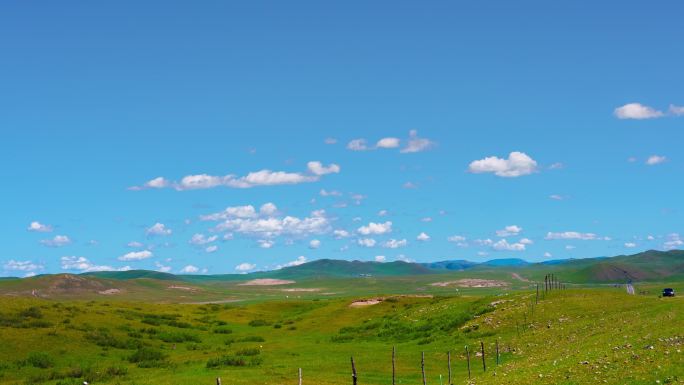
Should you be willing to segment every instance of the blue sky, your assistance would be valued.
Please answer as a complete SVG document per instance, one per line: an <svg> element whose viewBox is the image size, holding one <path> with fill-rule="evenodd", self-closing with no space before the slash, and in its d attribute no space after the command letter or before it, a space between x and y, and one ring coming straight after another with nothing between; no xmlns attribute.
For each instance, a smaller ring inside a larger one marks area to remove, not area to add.
<svg viewBox="0 0 684 385"><path fill-rule="evenodd" d="M122 2L117 3L69 2L8 2L0 8L0 106L2 199L0 203L0 276L131 268L194 273L228 273L270 269L320 258L434 261L448 259L483 260L514 257L531 260L604 256L683 247L684 163L680 148L684 134L684 50L680 49L684 28L681 2L506 2L401 1L289 2Z"/></svg>

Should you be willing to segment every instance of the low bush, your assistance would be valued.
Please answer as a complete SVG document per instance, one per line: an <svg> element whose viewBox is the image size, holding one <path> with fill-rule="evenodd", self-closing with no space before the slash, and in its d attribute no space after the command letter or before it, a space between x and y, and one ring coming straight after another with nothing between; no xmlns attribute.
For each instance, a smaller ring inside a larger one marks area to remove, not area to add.
<svg viewBox="0 0 684 385"><path fill-rule="evenodd" d="M48 368L54 366L54 360L51 356L46 353L40 352L33 352L29 354L27 360L26 358L26 363L34 367L43 369Z"/></svg>
<svg viewBox="0 0 684 385"><path fill-rule="evenodd" d="M254 319L249 322L248 325L254 327L269 326L270 324L271 323L267 321L262 319Z"/></svg>

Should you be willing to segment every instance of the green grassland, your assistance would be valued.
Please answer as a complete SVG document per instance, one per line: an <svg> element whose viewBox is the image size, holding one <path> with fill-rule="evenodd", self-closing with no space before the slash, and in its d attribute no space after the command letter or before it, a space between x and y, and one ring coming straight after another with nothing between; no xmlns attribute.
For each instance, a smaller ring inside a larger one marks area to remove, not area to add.
<svg viewBox="0 0 684 385"><path fill-rule="evenodd" d="M225 384L297 384L297 370L302 367L305 384L351 384L350 356L355 358L360 384L391 384L391 348L397 348L397 384L421 383L420 356L425 351L427 383L447 383L447 351L452 351L453 383L512 384L647 384L684 383L684 304L681 298L658 298L658 283L637 287L637 291L648 290L651 294L629 296L622 287L600 286L576 288L542 295L537 305L529 283L511 279L509 274L499 273L511 283L505 288L461 289L428 285L441 279L454 279L454 275L425 275L400 277L309 279L285 287L324 289L306 292L283 292L280 287L242 287L231 281L193 286L197 291L167 289L176 282L146 278L120 281L92 277L76 284L78 293L93 300L75 300L67 295L75 283L55 281L55 276L3 282L0 313L0 384L80 384L86 380L94 384L213 384L219 376ZM30 298L16 294L33 286L45 292L55 286L64 288L48 298ZM382 297L384 301L371 306L349 307L354 300ZM118 295L95 295L90 285L105 290L116 287L123 291ZM481 341L485 344L487 371L483 373L481 358L475 354ZM230 303L194 304L173 303L219 300L228 297L242 300ZM464 347L471 347L472 378L468 380ZM500 365L496 366L495 347L497 340L500 348ZM668 284L680 292L683 284Z"/></svg>

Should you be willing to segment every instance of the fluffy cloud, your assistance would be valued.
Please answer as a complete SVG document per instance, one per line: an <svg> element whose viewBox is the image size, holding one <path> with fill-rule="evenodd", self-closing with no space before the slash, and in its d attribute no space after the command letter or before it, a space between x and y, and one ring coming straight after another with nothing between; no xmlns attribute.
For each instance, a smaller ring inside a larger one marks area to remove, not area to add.
<svg viewBox="0 0 684 385"><path fill-rule="evenodd" d="M462 242L466 241L466 237L459 235L453 235L451 236L450 236L446 239L450 242Z"/></svg>
<svg viewBox="0 0 684 385"><path fill-rule="evenodd" d="M37 221L32 221L34 222L31 222L27 229L27 231L36 232L52 232L54 228L50 225L43 224Z"/></svg>
<svg viewBox="0 0 684 385"><path fill-rule="evenodd" d="M504 228L504 229L496 231L496 235L500 237L505 237L518 235L523 229L520 227L516 225L509 225Z"/></svg>
<svg viewBox="0 0 684 385"><path fill-rule="evenodd" d="M421 232L416 238L416 240L424 242L427 241L428 241L432 238L429 235L424 232Z"/></svg>
<svg viewBox="0 0 684 385"><path fill-rule="evenodd" d="M172 231L172 230L168 228L163 224L158 222L146 229L146 234L149 236L166 236L171 235Z"/></svg>
<svg viewBox="0 0 684 385"><path fill-rule="evenodd" d="M565 197L561 195L555 194L553 194L549 196L550 199L560 201L565 199Z"/></svg>
<svg viewBox="0 0 684 385"><path fill-rule="evenodd" d="M124 261L134 261L147 259L153 257L153 253L151 251L147 250L142 251L130 252L118 258L119 260Z"/></svg>
<svg viewBox="0 0 684 385"><path fill-rule="evenodd" d="M389 248L394 249L399 248L406 247L408 243L406 239L397 240L395 239L391 239L385 242L381 245L385 248Z"/></svg>
<svg viewBox="0 0 684 385"><path fill-rule="evenodd" d="M659 164L664 162L668 159L665 156L653 155L646 160L646 164L650 166Z"/></svg>
<svg viewBox="0 0 684 385"><path fill-rule="evenodd" d="M91 263L88 259L84 257L70 256L65 256L61 258L61 265L62 269L67 270L78 270L82 272L107 271L125 271L130 270L129 266L122 267L117 269L110 266L104 265L98 265Z"/></svg>
<svg viewBox="0 0 684 385"><path fill-rule="evenodd" d="M321 162L317 161L308 162L307 167L310 173L315 174L313 175L320 176L325 175L333 173L339 173L341 169L339 165L335 164L331 164L328 166L324 166Z"/></svg>
<svg viewBox="0 0 684 385"><path fill-rule="evenodd" d="M369 238L363 238L357 240L358 245L365 247L374 247L376 244L377 243L375 239Z"/></svg>
<svg viewBox="0 0 684 385"><path fill-rule="evenodd" d="M333 231L333 236L337 239L347 238L348 237L352 235L348 232L348 231L340 229L338 229Z"/></svg>
<svg viewBox="0 0 684 385"><path fill-rule="evenodd" d="M469 171L472 173L493 173L498 176L503 177L517 177L532 174L537 170L537 162L526 154L521 152L514 151L510 153L508 158L506 159L493 156L471 162L469 166Z"/></svg>
<svg viewBox="0 0 684 385"><path fill-rule="evenodd" d="M143 243L136 241L130 241L132 242L128 242L126 246L128 247L135 248L143 248L145 245Z"/></svg>
<svg viewBox="0 0 684 385"><path fill-rule="evenodd" d="M546 258L548 258L552 257L552 254L549 252L545 252L543 256Z"/></svg>
<svg viewBox="0 0 684 385"><path fill-rule="evenodd" d="M354 139L349 142L346 147L350 150L353 151L364 151L369 149L367 145L367 143L365 139Z"/></svg>
<svg viewBox="0 0 684 385"><path fill-rule="evenodd" d="M281 269L285 267L299 266L307 262L307 258L303 256L299 256L299 257L292 261L277 266L276 269Z"/></svg>
<svg viewBox="0 0 684 385"><path fill-rule="evenodd" d="M583 233L572 231L567 231L565 232L548 232L545 239L550 240L566 240L570 239L581 240L610 240L610 237L601 237L593 233Z"/></svg>
<svg viewBox="0 0 684 385"><path fill-rule="evenodd" d="M267 169L249 173L241 177L231 174L219 176L204 174L187 175L177 182L172 182L160 177L154 179L147 182L142 186L136 186L129 188L132 190L140 190L150 188L164 188L169 187L181 191L186 190L207 189L221 186L232 188L250 188L260 186L266 186L296 184L314 182L319 180L322 175L340 172L340 167L335 164L324 166L321 162L313 161L307 164L308 173L274 171Z"/></svg>
<svg viewBox="0 0 684 385"><path fill-rule="evenodd" d="M377 149L378 148L398 148L400 145L400 139L392 137L386 137L388 138L383 138L379 140L376 144Z"/></svg>
<svg viewBox="0 0 684 385"><path fill-rule="evenodd" d="M639 120L644 119L658 118L664 116L663 112L657 110L651 107L643 105L639 103L629 103L615 109L614 114L617 118L622 119L635 119Z"/></svg>
<svg viewBox="0 0 684 385"><path fill-rule="evenodd" d="M317 239L314 239L309 242L309 248L312 249L318 249L321 245L321 241Z"/></svg>
<svg viewBox="0 0 684 385"><path fill-rule="evenodd" d="M265 249L269 249L273 247L275 243L274 241L270 240L263 240L263 239L257 241L259 245L259 247Z"/></svg>
<svg viewBox="0 0 684 385"><path fill-rule="evenodd" d="M214 242L218 239L217 235L207 237L203 234L197 233L192 236L192 237L189 242L191 244L197 246L205 245Z"/></svg>
<svg viewBox="0 0 684 385"><path fill-rule="evenodd" d="M669 113L676 116L680 116L684 115L684 106L680 106L672 105L672 103L669 107Z"/></svg>
<svg viewBox="0 0 684 385"><path fill-rule="evenodd" d="M159 262L155 262L155 266L157 267L157 271L161 272L166 273L170 272L172 270L171 266L166 266Z"/></svg>
<svg viewBox="0 0 684 385"><path fill-rule="evenodd" d="M255 269L257 265L245 262L235 266L235 270L241 272L247 272Z"/></svg>
<svg viewBox="0 0 684 385"><path fill-rule="evenodd" d="M319 193L319 195L324 197L333 196L337 197L342 196L342 193L338 191L334 190L329 190L321 189Z"/></svg>
<svg viewBox="0 0 684 385"><path fill-rule="evenodd" d="M672 233L667 236L667 240L664 242L663 247L664 249L669 250L675 249L679 248L684 245L684 241L682 240L680 235L677 233Z"/></svg>
<svg viewBox="0 0 684 385"><path fill-rule="evenodd" d="M212 245L205 248L205 250L206 253L212 253L216 252L219 248L219 247L215 245Z"/></svg>
<svg viewBox="0 0 684 385"><path fill-rule="evenodd" d="M46 246L51 247L60 247L65 246L72 243L71 239L67 236L63 235L56 235L55 237L51 239L41 240L40 243Z"/></svg>
<svg viewBox="0 0 684 385"><path fill-rule="evenodd" d="M525 244L519 242L517 243L509 243L506 239L502 239L492 244L492 249L496 250L497 251L524 251L526 248Z"/></svg>
<svg viewBox="0 0 684 385"><path fill-rule="evenodd" d="M199 272L199 268L195 266L191 265L187 265L180 270L181 273L192 274Z"/></svg>
<svg viewBox="0 0 684 385"><path fill-rule="evenodd" d="M377 223L371 222L366 226L362 226L357 229L357 232L364 235L371 235L369 234L380 235L390 233L392 230L392 221L388 221L383 223Z"/></svg>
<svg viewBox="0 0 684 385"><path fill-rule="evenodd" d="M409 133L409 137L407 145L399 152L404 153L413 153L425 151L431 149L435 144L434 142L428 139L418 137L417 130L411 130Z"/></svg>
<svg viewBox="0 0 684 385"><path fill-rule="evenodd" d="M4 270L11 271L34 272L38 270L43 270L44 266L33 262L29 260L25 261L9 260L3 266Z"/></svg>
<svg viewBox="0 0 684 385"><path fill-rule="evenodd" d="M386 262L386 257L381 255L377 256L376 255L374 259L375 261L376 262L381 262L379 263Z"/></svg>
<svg viewBox="0 0 684 385"><path fill-rule="evenodd" d="M519 243L526 245L530 245L534 243L531 239L525 238L521 238L523 239L520 239Z"/></svg>
<svg viewBox="0 0 684 385"><path fill-rule="evenodd" d="M626 248L634 248L638 245L636 243L632 242L628 242L624 243L624 245Z"/></svg>
<svg viewBox="0 0 684 385"><path fill-rule="evenodd" d="M325 144L332 145L337 143L338 141L337 139L332 137L329 137L324 140L324 142Z"/></svg>

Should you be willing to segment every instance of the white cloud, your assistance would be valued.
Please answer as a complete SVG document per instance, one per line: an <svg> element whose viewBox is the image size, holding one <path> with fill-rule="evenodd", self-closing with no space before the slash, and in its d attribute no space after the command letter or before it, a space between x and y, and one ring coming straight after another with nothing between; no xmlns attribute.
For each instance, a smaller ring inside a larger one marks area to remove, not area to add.
<svg viewBox="0 0 684 385"><path fill-rule="evenodd" d="M170 182L166 179L162 177L158 177L146 182L144 186L150 188L164 188L169 186Z"/></svg>
<svg viewBox="0 0 684 385"><path fill-rule="evenodd" d="M489 246L493 245L494 242L490 239L478 239L474 240L475 244L482 246Z"/></svg>
<svg viewBox="0 0 684 385"><path fill-rule="evenodd" d="M257 265L245 262L235 266L235 270L241 272L247 272L255 269Z"/></svg>
<svg viewBox="0 0 684 385"><path fill-rule="evenodd" d="M214 242L218 239L218 236L216 235L211 236L207 237L203 234L199 233L195 233L189 241L189 243L196 246L205 245Z"/></svg>
<svg viewBox="0 0 684 385"><path fill-rule="evenodd" d="M575 246L571 245L566 245L565 248L567 250L572 250L576 248Z"/></svg>
<svg viewBox="0 0 684 385"><path fill-rule="evenodd" d="M147 250L142 250L144 251L136 251L127 253L120 257L118 259L122 261L134 261L147 259L153 257L153 253L151 251Z"/></svg>
<svg viewBox="0 0 684 385"><path fill-rule="evenodd" d="M387 216L388 215L388 211L386 210L380 210L377 215L381 217Z"/></svg>
<svg viewBox="0 0 684 385"><path fill-rule="evenodd" d="M106 271L125 271L130 270L130 266L125 266L121 268L114 268L110 266L104 265L96 265L90 262L87 258L83 257L71 256L65 256L61 258L61 265L62 269L67 270L78 270L83 272Z"/></svg>
<svg viewBox="0 0 684 385"><path fill-rule="evenodd" d="M419 241L426 242L424 241L428 241L432 238L429 235L424 232L422 232L415 238Z"/></svg>
<svg viewBox="0 0 684 385"><path fill-rule="evenodd" d="M162 264L159 262L155 262L155 266L157 267L157 271L161 272L166 273L170 272L172 270L171 266L166 266Z"/></svg>
<svg viewBox="0 0 684 385"><path fill-rule="evenodd" d="M10 260L3 265L4 269L8 271L16 271L29 272L33 272L37 270L43 270L44 266L33 262L29 260L24 261Z"/></svg>
<svg viewBox="0 0 684 385"><path fill-rule="evenodd" d="M553 257L551 256L553 255L549 252L545 252L543 256L547 258Z"/></svg>
<svg viewBox="0 0 684 385"><path fill-rule="evenodd" d="M565 240L569 239L584 240L610 240L610 237L601 237L593 233L583 233L572 231L567 231L565 232L548 232L545 239L550 240Z"/></svg>
<svg viewBox="0 0 684 385"><path fill-rule="evenodd" d="M351 150L352 151L364 151L369 149L368 147L365 139L355 139L350 141L347 145L347 149Z"/></svg>
<svg viewBox="0 0 684 385"><path fill-rule="evenodd" d="M623 245L627 248L634 248L638 245L636 243L632 242L623 243L625 244Z"/></svg>
<svg viewBox="0 0 684 385"><path fill-rule="evenodd" d="M451 236L450 236L446 239L450 242L462 242L466 241L466 237L459 235L453 235Z"/></svg>
<svg viewBox="0 0 684 385"><path fill-rule="evenodd" d="M374 247L376 244L377 243L375 239L369 238L363 238L357 240L358 245L366 247Z"/></svg>
<svg viewBox="0 0 684 385"><path fill-rule="evenodd" d="M564 164L560 162L556 162L548 166L548 169L553 170L563 169L564 168Z"/></svg>
<svg viewBox="0 0 684 385"><path fill-rule="evenodd" d="M172 230L167 228L164 224L158 222L146 229L146 234L149 236L166 236L171 235L172 231Z"/></svg>
<svg viewBox="0 0 684 385"><path fill-rule="evenodd" d="M503 177L517 177L534 173L537 169L537 162L526 154L521 152L514 151L510 153L508 159L499 158L494 156L471 162L469 166L469 171L472 173L493 173L498 176Z"/></svg>
<svg viewBox="0 0 684 385"><path fill-rule="evenodd" d="M684 106L678 106L671 104L669 107L669 113L676 116L680 116L684 115Z"/></svg>
<svg viewBox="0 0 684 385"><path fill-rule="evenodd" d="M392 221L388 221L383 223L377 223L371 222L366 226L362 226L357 229L357 232L364 235L368 235L372 234L379 235L391 233L392 229Z"/></svg>
<svg viewBox="0 0 684 385"><path fill-rule="evenodd" d="M213 245L206 247L205 250L206 253L211 253L215 252L220 248L216 245Z"/></svg>
<svg viewBox="0 0 684 385"><path fill-rule="evenodd" d="M320 195L324 197L333 196L337 197L342 196L342 193L339 191L333 190L329 190L321 189L319 193Z"/></svg>
<svg viewBox="0 0 684 385"><path fill-rule="evenodd" d="M273 216L277 214L278 210L276 205L270 202L263 204L260 208L260 214L266 216Z"/></svg>
<svg viewBox="0 0 684 385"><path fill-rule="evenodd" d="M518 235L523 229L520 227L516 225L509 225L504 228L504 229L496 231L496 235L500 237L505 237Z"/></svg>
<svg viewBox="0 0 684 385"><path fill-rule="evenodd" d="M615 109L614 114L617 118L622 119L645 119L658 118L664 116L662 112L655 109L651 107L643 105L639 103L629 103Z"/></svg>
<svg viewBox="0 0 684 385"><path fill-rule="evenodd" d="M506 239L502 239L492 245L492 248L497 251L523 251L526 249L525 244L521 243L509 243Z"/></svg>
<svg viewBox="0 0 684 385"><path fill-rule="evenodd" d="M339 141L335 138L329 137L324 140L324 142L325 144L332 145L337 143Z"/></svg>
<svg viewBox="0 0 684 385"><path fill-rule="evenodd" d="M137 241L132 241L127 243L127 246L133 248L142 248L146 246L142 243Z"/></svg>
<svg viewBox="0 0 684 385"><path fill-rule="evenodd" d="M397 240L395 239L391 239L383 243L383 247L386 248L396 249L399 248L406 247L408 243L406 239Z"/></svg>
<svg viewBox="0 0 684 385"><path fill-rule="evenodd" d="M377 255L379 256L375 256L374 260L376 261L374 262L381 262L379 263L386 262L386 257L381 255Z"/></svg>
<svg viewBox="0 0 684 385"><path fill-rule="evenodd" d="M27 231L36 232L52 232L54 228L50 225L43 224L37 221L32 221L34 222L31 222L27 229Z"/></svg>
<svg viewBox="0 0 684 385"><path fill-rule="evenodd" d="M377 149L378 148L398 148L400 145L400 139L392 137L386 137L388 138L383 138L379 140L376 144Z"/></svg>
<svg viewBox="0 0 684 385"><path fill-rule="evenodd" d="M565 199L566 198L561 195L555 194L553 194L549 196L550 199L560 201Z"/></svg>
<svg viewBox="0 0 684 385"><path fill-rule="evenodd" d="M534 243L531 239L525 238L521 238L523 239L520 239L519 243L526 245L530 245Z"/></svg>
<svg viewBox="0 0 684 385"><path fill-rule="evenodd" d="M63 235L56 235L55 237L51 239L41 240L40 243L46 246L51 247L60 247L65 246L72 243L71 239L67 236Z"/></svg>
<svg viewBox="0 0 684 385"><path fill-rule="evenodd" d="M410 181L407 181L401 186L405 189L417 189L418 187L418 185L417 184Z"/></svg>
<svg viewBox="0 0 684 385"><path fill-rule="evenodd" d="M192 274L199 272L199 268L195 266L191 265L187 265L180 270L181 273Z"/></svg>
<svg viewBox="0 0 684 385"><path fill-rule="evenodd" d="M653 155L646 160L646 164L650 166L659 164L664 162L668 159L665 156Z"/></svg>
<svg viewBox="0 0 684 385"><path fill-rule="evenodd" d="M348 232L348 231L340 229L338 229L333 231L333 236L337 239L347 238L348 237L352 235Z"/></svg>
<svg viewBox="0 0 684 385"><path fill-rule="evenodd" d="M651 241L656 239L655 238L655 237L651 235L648 235L647 238L647 240Z"/></svg>
<svg viewBox="0 0 684 385"><path fill-rule="evenodd" d="M270 240L263 240L263 239L257 241L259 245L259 247L265 249L269 249L273 247L275 243L274 241Z"/></svg>
<svg viewBox="0 0 684 385"><path fill-rule="evenodd" d="M421 217L421 222L426 222L426 223L434 221L433 220L433 218L429 217L423 217L422 219Z"/></svg>
<svg viewBox="0 0 684 385"><path fill-rule="evenodd" d="M303 264L307 262L307 258L303 256L299 256L298 258L294 260L284 264L280 265L277 266L276 269L280 269L286 267L298 266Z"/></svg>
<svg viewBox="0 0 684 385"><path fill-rule="evenodd" d="M417 130L411 130L409 133L409 137L407 145L399 152L404 153L413 153L425 151L431 149L435 144L434 142L428 139L418 137Z"/></svg>
<svg viewBox="0 0 684 385"><path fill-rule="evenodd" d="M309 242L309 248L312 249L318 249L321 245L321 241L317 239L314 239Z"/></svg>
<svg viewBox="0 0 684 385"><path fill-rule="evenodd" d="M675 249L679 248L684 245L684 241L682 240L680 235L677 233L672 233L667 236L667 240L664 242L663 247L664 249L669 250Z"/></svg>
<svg viewBox="0 0 684 385"><path fill-rule="evenodd" d="M327 175L333 173L339 173L341 170L340 166L336 164L331 164L325 167L321 162L317 161L312 161L307 164L308 171L317 176Z"/></svg>

